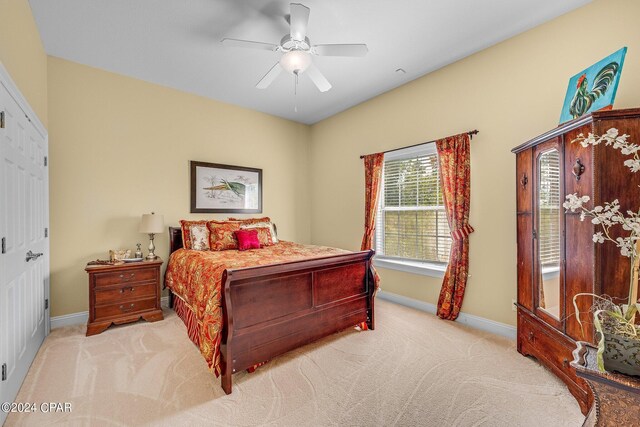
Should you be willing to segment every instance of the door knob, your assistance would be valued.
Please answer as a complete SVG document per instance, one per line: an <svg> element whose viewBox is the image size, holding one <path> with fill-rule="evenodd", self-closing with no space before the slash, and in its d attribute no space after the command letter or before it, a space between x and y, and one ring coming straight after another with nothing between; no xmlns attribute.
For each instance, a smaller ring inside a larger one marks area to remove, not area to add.
<svg viewBox="0 0 640 427"><path fill-rule="evenodd" d="M42 253L33 253L31 250L27 252L26 257L26 262L28 262L32 260L35 260L44 254Z"/></svg>

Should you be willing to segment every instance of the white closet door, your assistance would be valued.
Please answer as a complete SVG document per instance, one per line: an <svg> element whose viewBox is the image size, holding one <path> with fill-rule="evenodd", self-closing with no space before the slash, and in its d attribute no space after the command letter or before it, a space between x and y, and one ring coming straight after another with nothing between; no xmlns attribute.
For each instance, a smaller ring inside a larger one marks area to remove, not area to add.
<svg viewBox="0 0 640 427"><path fill-rule="evenodd" d="M48 281L48 239L45 235L45 230L48 226L48 175L45 160L47 153L47 139L40 134L2 84L0 84L0 112L4 112L0 130L0 237L2 241L2 252L0 256L0 363L2 367L2 380L0 384L0 403L13 401L45 336L47 325L45 303ZM7 415L0 412L0 425Z"/></svg>

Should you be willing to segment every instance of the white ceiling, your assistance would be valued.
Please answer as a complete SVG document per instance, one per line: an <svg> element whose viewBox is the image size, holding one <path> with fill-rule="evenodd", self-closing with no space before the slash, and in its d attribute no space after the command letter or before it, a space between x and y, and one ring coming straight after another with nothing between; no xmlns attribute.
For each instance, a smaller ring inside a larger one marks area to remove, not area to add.
<svg viewBox="0 0 640 427"><path fill-rule="evenodd" d="M300 79L297 98L298 112L294 111L294 77L284 73L265 91L254 86L278 60L281 53L224 47L218 42L225 37L277 43L289 30L284 17L289 12L289 1L281 0L29 0L47 53L65 59L308 124L316 122L590 2L583 0L293 0L311 8L308 36L313 44L344 43L367 43L370 52L365 58L313 57L314 62L334 87L328 92L320 93L304 74ZM394 72L398 67L407 71L404 75Z"/></svg>

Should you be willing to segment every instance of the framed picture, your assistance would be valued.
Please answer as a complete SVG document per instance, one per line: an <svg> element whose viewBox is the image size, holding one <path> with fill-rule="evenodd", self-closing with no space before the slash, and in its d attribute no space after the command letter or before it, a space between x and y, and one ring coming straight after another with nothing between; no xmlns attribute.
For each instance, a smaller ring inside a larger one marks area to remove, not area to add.
<svg viewBox="0 0 640 427"><path fill-rule="evenodd" d="M627 49L625 46L621 49L575 75L570 79L560 119L560 124L579 117L590 112L605 109L612 109Z"/></svg>
<svg viewBox="0 0 640 427"><path fill-rule="evenodd" d="M191 213L262 213L262 169L234 166L194 161L190 161L191 193Z"/></svg>

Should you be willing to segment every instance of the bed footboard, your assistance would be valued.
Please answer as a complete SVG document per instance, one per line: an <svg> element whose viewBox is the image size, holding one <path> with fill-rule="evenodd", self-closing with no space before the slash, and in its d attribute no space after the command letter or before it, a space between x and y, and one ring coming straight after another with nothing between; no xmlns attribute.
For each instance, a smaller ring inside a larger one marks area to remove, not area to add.
<svg viewBox="0 0 640 427"><path fill-rule="evenodd" d="M264 362L284 353L334 333L364 322L372 331L375 327L374 307L375 285L371 261L374 251L364 251L322 258L272 265L225 271L222 280L223 292L222 299L224 318L221 349L222 386L226 394L232 393L232 374Z"/></svg>

